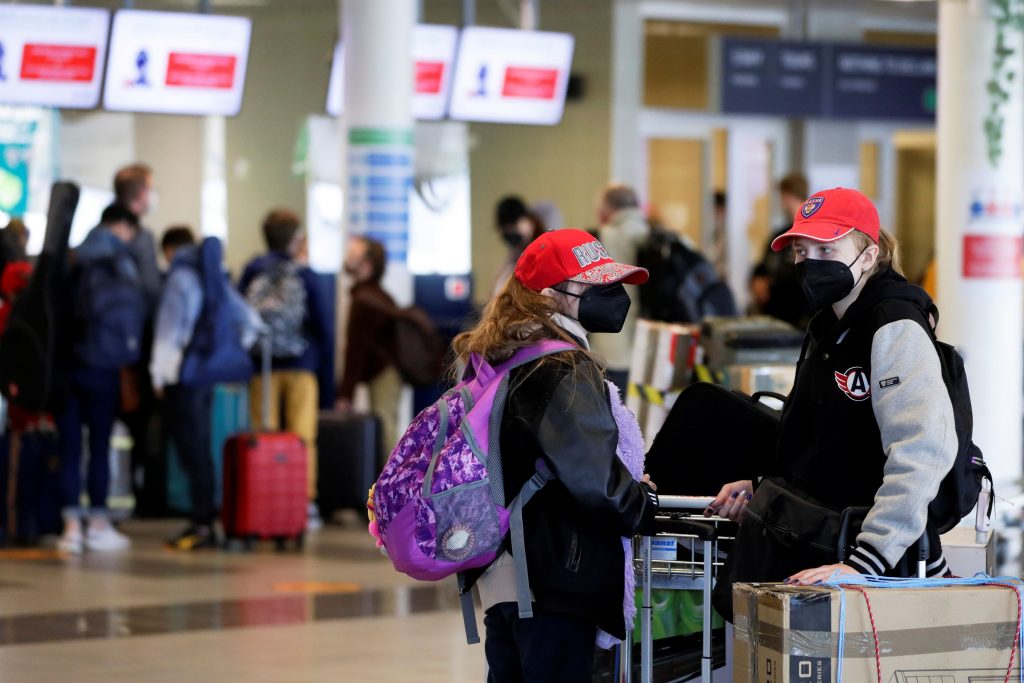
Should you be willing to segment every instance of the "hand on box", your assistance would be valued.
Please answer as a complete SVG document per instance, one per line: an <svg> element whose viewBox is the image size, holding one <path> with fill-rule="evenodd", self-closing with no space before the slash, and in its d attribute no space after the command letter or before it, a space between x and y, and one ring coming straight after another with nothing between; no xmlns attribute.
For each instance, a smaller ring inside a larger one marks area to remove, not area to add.
<svg viewBox="0 0 1024 683"><path fill-rule="evenodd" d="M705 517L716 515L738 522L742 520L748 505L753 496L753 483L749 480L743 480L724 485L715 500L704 512Z"/></svg>
<svg viewBox="0 0 1024 683"><path fill-rule="evenodd" d="M814 585L831 579L836 575L857 575L860 573L851 567L842 563L838 563L805 570L794 575L785 580L785 583L793 585Z"/></svg>

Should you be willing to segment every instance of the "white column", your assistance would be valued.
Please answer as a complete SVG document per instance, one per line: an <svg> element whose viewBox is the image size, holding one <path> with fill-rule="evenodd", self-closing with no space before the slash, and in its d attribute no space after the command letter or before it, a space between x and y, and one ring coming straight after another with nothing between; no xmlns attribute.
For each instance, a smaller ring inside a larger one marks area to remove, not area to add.
<svg viewBox="0 0 1024 683"><path fill-rule="evenodd" d="M412 303L412 282L407 265L409 210L408 192L412 185L414 170L414 141L412 107L413 77L412 38L417 16L417 0L349 0L341 3L341 30L346 53L345 66L343 137L348 145L343 161L345 168L343 189L346 197L346 234L363 234L382 241L388 250L389 260L384 286L402 304Z"/></svg>
<svg viewBox="0 0 1024 683"><path fill-rule="evenodd" d="M974 437L1004 493L1014 488L1022 473L1022 444L1024 313L1021 279L1022 191L1024 187L1024 112L1022 108L1022 41L1018 30L1005 28L1003 38L1014 51L999 79L1010 98L997 109L1001 124L1000 155L991 154L985 120L990 116L992 99L986 85L992 77L997 31L990 3L984 0L941 0L939 8L939 59L937 217L938 296L941 306L940 337L957 346L965 359L974 410Z"/></svg>

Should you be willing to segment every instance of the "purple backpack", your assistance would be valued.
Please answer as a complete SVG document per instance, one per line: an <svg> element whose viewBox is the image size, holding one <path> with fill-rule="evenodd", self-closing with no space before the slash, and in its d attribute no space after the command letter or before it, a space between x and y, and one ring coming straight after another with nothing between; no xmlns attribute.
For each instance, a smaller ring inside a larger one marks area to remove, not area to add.
<svg viewBox="0 0 1024 683"><path fill-rule="evenodd" d="M501 463L499 430L508 392L510 370L551 354L579 349L574 344L558 341L546 341L517 351L510 359L494 367L477 355L472 353L464 380L416 417L393 450L374 488L373 503L381 541L395 568L416 579L432 581L458 574L469 642L478 642L471 595L465 588L461 572L489 565L499 555L505 535L511 532L515 560L520 617L532 617L521 509L553 476L539 460L538 471L511 502L505 502Z"/></svg>

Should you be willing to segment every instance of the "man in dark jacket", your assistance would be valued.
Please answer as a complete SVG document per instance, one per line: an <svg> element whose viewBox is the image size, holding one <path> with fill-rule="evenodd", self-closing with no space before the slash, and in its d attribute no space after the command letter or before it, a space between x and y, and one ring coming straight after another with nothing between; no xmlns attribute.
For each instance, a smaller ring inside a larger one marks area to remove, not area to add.
<svg viewBox="0 0 1024 683"><path fill-rule="evenodd" d="M137 163L119 169L113 180L115 203L136 216L140 222L137 230L127 246L135 262L148 307L144 332L142 357L134 366L122 369L120 416L131 433L133 444L131 457L132 483L135 496L137 516L156 516L163 512L163 493L145 485L146 480L152 483L163 478L145 470L163 462L155 449L159 440L153 437L159 430L155 418L159 411L148 372L148 365L153 336L153 322L160 294L161 280L157 259L154 233L140 223L155 206L156 192L153 186L153 172L148 165Z"/></svg>
<svg viewBox="0 0 1024 683"><path fill-rule="evenodd" d="M118 287L120 300L125 294L138 293L138 271L127 247L138 229L137 218L121 206L113 204L104 211L100 223L74 253L71 299L74 311L74 324L71 344L74 355L69 398L58 418L61 455L61 492L64 520L64 533L57 545L60 550L77 555L85 549L92 551L114 551L126 549L131 543L111 525L107 509L110 476L108 456L111 436L120 401L119 367L113 361L107 363L109 349L114 347L134 350L132 362L137 360L140 350L145 301L139 295L130 310L136 314L131 337L97 333L109 328L109 319L93 317L104 312L89 305L99 294L89 274L95 269L108 268L117 273L116 279L110 275L103 285ZM87 530L83 534L82 521L85 511L81 509L83 445L82 440L83 426L88 428L88 490L90 505ZM118 311L126 305L118 300Z"/></svg>
<svg viewBox="0 0 1024 683"><path fill-rule="evenodd" d="M337 407L344 412L351 410L356 386L363 383L368 387L371 411L381 419L383 451L389 452L397 440L398 416L402 379L394 364L396 350L395 325L396 304L392 298L380 285L386 266L386 250L380 242L364 237L355 237L350 241L345 258L345 272L352 278L351 303L347 327L343 376L338 393Z"/></svg>
<svg viewBox="0 0 1024 683"><path fill-rule="evenodd" d="M794 217L806 200L809 192L808 180L802 173L790 173L780 181L778 187L780 203L785 220L773 234L765 247L762 258L752 273L750 285L755 306L758 312L786 321L804 331L813 314L801 290L792 255L789 251L775 252L771 248L772 241L789 230L792 226Z"/></svg>
<svg viewBox="0 0 1024 683"><path fill-rule="evenodd" d="M318 371L330 362L330 355L333 351L330 316L316 276L309 267L299 262L306 241L299 217L288 209L274 209L264 219L263 231L268 253L251 261L246 267L239 284L240 291L271 329L271 344L273 351L270 393L271 401L268 430L284 429L301 437L306 445L309 458L309 499L310 529L318 528L320 522L316 508L316 451L319 402ZM253 425L261 424L262 378L258 373L250 386L250 405ZM284 403L283 417L279 407Z"/></svg>

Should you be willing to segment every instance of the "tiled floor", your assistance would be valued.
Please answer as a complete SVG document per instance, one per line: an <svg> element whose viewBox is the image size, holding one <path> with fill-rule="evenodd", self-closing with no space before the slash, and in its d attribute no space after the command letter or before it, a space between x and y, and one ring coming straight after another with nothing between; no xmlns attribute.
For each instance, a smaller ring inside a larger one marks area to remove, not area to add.
<svg viewBox="0 0 1024 683"><path fill-rule="evenodd" d="M131 552L66 558L51 551L0 550L0 679L3 683L181 681L304 682L308 681L454 683L484 680L483 647L467 646L452 582L440 585L417 584L395 573L360 526L330 527L311 537L304 552L275 553L270 543L251 553L173 553L162 548L161 540L178 528L169 522L128 522L124 528L135 541Z"/></svg>

